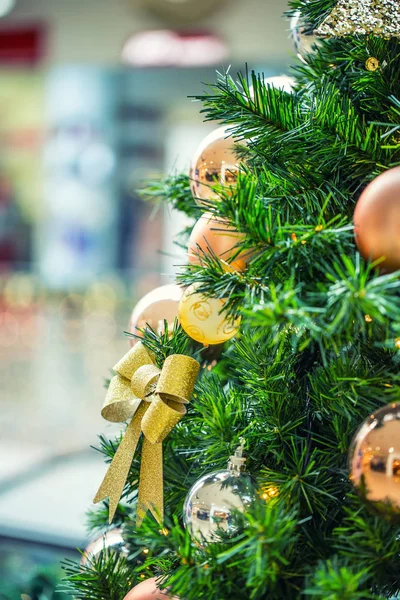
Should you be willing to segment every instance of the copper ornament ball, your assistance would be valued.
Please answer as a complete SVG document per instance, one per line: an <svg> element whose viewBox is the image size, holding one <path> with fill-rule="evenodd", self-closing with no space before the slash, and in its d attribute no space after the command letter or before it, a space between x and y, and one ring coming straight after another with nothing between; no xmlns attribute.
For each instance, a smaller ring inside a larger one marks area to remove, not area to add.
<svg viewBox="0 0 400 600"><path fill-rule="evenodd" d="M354 436L349 452L350 478L358 493L375 511L397 522L400 522L400 403L392 403L377 410L367 418Z"/></svg>
<svg viewBox="0 0 400 600"><path fill-rule="evenodd" d="M386 272L392 272L400 268L400 167L395 167L383 173L373 180L364 190L357 203L354 214L354 227L356 243L359 250L364 259L374 261L383 257L384 259L378 266Z"/></svg>
<svg viewBox="0 0 400 600"><path fill-rule="evenodd" d="M229 134L227 127L223 126L218 128L206 136L202 141L193 157L189 173L191 190L196 202L201 205L203 200L218 199L218 195L211 187L217 184L234 187L235 186L240 162L236 154L234 145L235 141Z"/></svg>
<svg viewBox="0 0 400 600"><path fill-rule="evenodd" d="M188 246L188 259L190 264L200 264L202 253L199 248L206 254L214 254L226 263L226 270L244 271L251 256L251 252L248 250L240 251L238 247L245 239L245 234L240 233L231 226L225 219L213 217L212 213L205 213L197 222L194 227L190 236Z"/></svg>
<svg viewBox="0 0 400 600"><path fill-rule="evenodd" d="M178 315L178 305L183 293L182 288L175 284L167 284L154 289L143 297L135 306L130 317L128 327L129 332L139 335L138 329L144 329L148 323L159 335L163 331L165 319L172 328L175 319ZM132 338L128 341L132 347L138 339Z"/></svg>
<svg viewBox="0 0 400 600"><path fill-rule="evenodd" d="M178 596L172 596L168 594L166 590L160 590L157 586L157 578L150 578L145 580L137 585L125 596L124 600L179 600Z"/></svg>

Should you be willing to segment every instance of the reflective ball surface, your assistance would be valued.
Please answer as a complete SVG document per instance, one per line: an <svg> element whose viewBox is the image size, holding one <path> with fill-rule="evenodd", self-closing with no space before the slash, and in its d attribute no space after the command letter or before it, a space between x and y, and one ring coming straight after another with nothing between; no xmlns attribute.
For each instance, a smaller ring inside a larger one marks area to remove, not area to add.
<svg viewBox="0 0 400 600"><path fill-rule="evenodd" d="M234 320L221 311L225 304L224 299L210 298L196 292L197 284L193 284L186 289L179 304L178 314L180 323L185 332L193 339L205 345L212 345L221 344L235 336L239 329L240 323L240 317Z"/></svg>
<svg viewBox="0 0 400 600"><path fill-rule="evenodd" d="M204 476L196 482L189 492L185 500L183 511L183 521L194 539L201 543L203 541L214 541L218 539L218 534L223 532L228 533L235 533L238 529L237 517L235 511L243 512L254 502L254 485L252 479L245 473L234 474L229 470L220 470Z"/></svg>
<svg viewBox="0 0 400 600"><path fill-rule="evenodd" d="M240 251L239 247L243 242L246 234L240 233L226 220L221 218L216 218L210 213L204 213L199 219L195 225L190 236L188 246L188 259L190 264L201 264L202 252L208 255L215 255L223 261L224 267L228 270L244 271L248 261L252 258L252 253L248 250Z"/></svg>
<svg viewBox="0 0 400 600"><path fill-rule="evenodd" d="M400 167L395 167L384 172L370 182L361 195L356 205L354 213L354 230L357 247L365 260L372 260L383 259L378 267L390 273L400 268Z"/></svg>
<svg viewBox="0 0 400 600"><path fill-rule="evenodd" d="M400 517L400 403L393 403L377 410L367 418L355 435L351 444L349 457L350 469L350 478L360 496L379 513L399 521Z"/></svg>
<svg viewBox="0 0 400 600"><path fill-rule="evenodd" d="M170 596L166 590L160 590L157 584L157 579L154 577L143 581L137 585L125 596L124 600L180 600L177 596Z"/></svg>
<svg viewBox="0 0 400 600"><path fill-rule="evenodd" d="M296 51L299 58L304 62L306 62L304 56L314 51L314 46L320 43L319 39L305 25L302 19L300 12L297 12L292 18L290 22L290 34Z"/></svg>
<svg viewBox="0 0 400 600"><path fill-rule="evenodd" d="M102 551L115 552L124 556L128 556L128 550L122 537L122 530L116 528L107 532L103 535L89 543L82 555L81 561L81 565L85 565L96 560Z"/></svg>
<svg viewBox="0 0 400 600"><path fill-rule="evenodd" d="M164 331L164 320L168 321L168 327L172 329L175 318L178 316L178 307L182 294L182 288L175 284L168 284L156 288L145 295L135 306L130 317L128 327L128 331L140 336L138 329L144 329L147 324L155 331L160 334ZM139 340L132 337L129 342L132 347Z"/></svg>
<svg viewBox="0 0 400 600"><path fill-rule="evenodd" d="M202 204L201 199L211 200L219 198L218 194L212 189L212 185L219 184L228 186L235 186L240 162L236 154L234 144L234 140L227 132L228 127L222 126L217 129L206 136L200 144L192 159L190 170L190 183L193 196L198 204Z"/></svg>
<svg viewBox="0 0 400 600"><path fill-rule="evenodd" d="M276 76L269 77L264 79L264 84L267 86L271 86L284 91L288 93L292 92L295 84L295 80L291 77L286 75L280 75Z"/></svg>

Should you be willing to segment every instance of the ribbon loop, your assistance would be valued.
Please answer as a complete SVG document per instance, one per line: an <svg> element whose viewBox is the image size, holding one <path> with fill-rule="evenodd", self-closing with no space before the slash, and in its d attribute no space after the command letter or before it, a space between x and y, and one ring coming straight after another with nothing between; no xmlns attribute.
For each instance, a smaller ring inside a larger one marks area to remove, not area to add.
<svg viewBox="0 0 400 600"><path fill-rule="evenodd" d="M163 397L165 396L177 402L188 403L190 399L199 370L199 363L191 357L183 355L172 355L166 359L156 387L156 393Z"/></svg>
<svg viewBox="0 0 400 600"><path fill-rule="evenodd" d="M117 374L112 378L108 389L102 411L102 416L113 422L120 422L132 418L118 449L94 499L94 503L109 498L109 523L113 519L127 479L132 461L141 433L144 435L142 450L138 500L137 519L138 524L142 521L147 510L151 510L158 522L163 516L162 442L186 412L185 404L189 402L200 367L198 362L188 356L180 355L173 355L167 358L161 370L155 365L155 356L139 341L114 367Z"/></svg>
<svg viewBox="0 0 400 600"><path fill-rule="evenodd" d="M160 376L160 371L155 365L151 364L152 365L144 365L138 368L136 372L133 375L131 382L132 391L137 397L145 399L148 396L152 395L155 391L157 382Z"/></svg>
<svg viewBox="0 0 400 600"><path fill-rule="evenodd" d="M114 367L114 371L125 377L126 379L131 380L134 374L141 366L148 365L154 365L154 356L145 347L140 341L126 353Z"/></svg>
<svg viewBox="0 0 400 600"><path fill-rule="evenodd" d="M140 398L136 398L132 393L130 382L119 374L117 374L111 379L104 403L101 414L105 419L111 422L123 422L132 417L135 413L141 401Z"/></svg>

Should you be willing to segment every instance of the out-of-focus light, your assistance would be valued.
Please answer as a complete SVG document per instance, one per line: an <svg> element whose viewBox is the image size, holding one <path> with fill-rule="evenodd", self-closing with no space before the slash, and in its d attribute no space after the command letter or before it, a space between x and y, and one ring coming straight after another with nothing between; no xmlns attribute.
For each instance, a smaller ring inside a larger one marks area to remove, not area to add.
<svg viewBox="0 0 400 600"><path fill-rule="evenodd" d="M6 347L10 347L17 343L20 333L20 326L19 321L15 315L10 312L4 312L0 314L0 346Z"/></svg>
<svg viewBox="0 0 400 600"><path fill-rule="evenodd" d="M271 485L262 490L262 498L267 501L272 499L278 496L279 494L279 490L277 486Z"/></svg>
<svg viewBox="0 0 400 600"><path fill-rule="evenodd" d="M79 165L81 174L85 181L91 184L97 185L105 182L110 177L114 170L116 165L116 159L115 155L110 147L103 143L93 143L84 150L80 158Z"/></svg>
<svg viewBox="0 0 400 600"><path fill-rule="evenodd" d="M126 41L122 50L122 58L125 63L142 67L179 66L183 67L190 66L212 65L218 63L227 56L227 48L221 39L211 33L185 35L171 30L154 30L135 34Z"/></svg>
<svg viewBox="0 0 400 600"><path fill-rule="evenodd" d="M115 319L112 314L104 310L99 309L89 314L84 320L83 327L84 334L87 341L90 345L98 346L110 344L115 337L117 328Z"/></svg>
<svg viewBox="0 0 400 600"><path fill-rule="evenodd" d="M0 18L7 15L14 8L16 1L17 0L0 0Z"/></svg>
<svg viewBox="0 0 400 600"><path fill-rule="evenodd" d="M34 299L34 289L33 278L27 274L13 274L8 280L5 285L3 295L7 304L14 307L25 308L29 307Z"/></svg>
<svg viewBox="0 0 400 600"><path fill-rule="evenodd" d="M117 303L117 296L115 291L111 285L105 282L94 282L86 292L84 304L86 312L90 313L98 309L102 309L109 312L113 312L115 310Z"/></svg>

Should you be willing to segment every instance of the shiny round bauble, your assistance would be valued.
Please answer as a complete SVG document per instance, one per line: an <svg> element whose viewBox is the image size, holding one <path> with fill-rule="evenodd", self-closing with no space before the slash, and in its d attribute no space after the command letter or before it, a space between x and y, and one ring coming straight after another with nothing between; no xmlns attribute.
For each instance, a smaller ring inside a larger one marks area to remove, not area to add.
<svg viewBox="0 0 400 600"><path fill-rule="evenodd" d="M137 585L125 596L124 600L179 600L177 596L172 596L168 594L166 590L160 590L157 585L157 579L153 577L143 581Z"/></svg>
<svg viewBox="0 0 400 600"><path fill-rule="evenodd" d="M284 75L277 75L279 76L274 76L263 79L265 86L270 86L284 91L288 93L292 92L295 84L295 80L291 77ZM249 85L249 93L250 97L254 100L254 89L253 85Z"/></svg>
<svg viewBox="0 0 400 600"><path fill-rule="evenodd" d="M295 49L298 56L305 63L305 55L314 51L314 46L320 44L319 39L314 34L305 24L299 11L290 19L290 37L292 38Z"/></svg>
<svg viewBox="0 0 400 600"><path fill-rule="evenodd" d="M201 294L196 292L198 285L194 284L186 289L180 301L178 313L181 326L190 337L200 343L207 345L221 344L233 337L238 332L240 323L240 317L234 320L223 312L221 312L225 304L225 300L206 297Z"/></svg>
<svg viewBox="0 0 400 600"><path fill-rule="evenodd" d="M164 328L164 319L172 329L175 318L178 316L178 308L179 302L182 296L182 288L174 284L168 284L159 287L146 294L135 306L132 312L129 322L128 331L137 335L141 335L138 329L144 329L147 324L155 331L160 335ZM132 337L129 342L132 347L138 340Z"/></svg>
<svg viewBox="0 0 400 600"><path fill-rule="evenodd" d="M101 552L105 551L120 554L124 556L128 556L128 550L122 537L122 529L113 529L89 543L82 555L81 561L81 565L84 566L98 559Z"/></svg>
<svg viewBox="0 0 400 600"><path fill-rule="evenodd" d="M400 167L395 167L383 173L374 179L364 190L357 203L354 214L354 228L356 243L361 254L365 259L373 261L384 258L379 267L387 272L391 272L400 269Z"/></svg>
<svg viewBox="0 0 400 600"><path fill-rule="evenodd" d="M219 198L218 194L211 187L217 184L234 187L236 185L237 175L240 166L240 162L235 152L234 140L227 131L229 127L223 126L218 128L206 136L200 144L192 160L190 170L190 184L192 193L194 198L198 204L202 205L202 200L211 200Z"/></svg>
<svg viewBox="0 0 400 600"><path fill-rule="evenodd" d="M269 77L264 79L264 84L267 86L271 86L284 91L291 93L295 84L295 80L293 78L286 75L280 75L276 76Z"/></svg>
<svg viewBox="0 0 400 600"><path fill-rule="evenodd" d="M238 531L239 524L236 512L245 512L254 501L255 496L253 480L245 473L234 474L231 470L220 470L204 476L195 483L186 497L183 509L183 521L185 526L190 532L192 537L200 543L205 542L216 541L221 533L233 534Z"/></svg>
<svg viewBox="0 0 400 600"><path fill-rule="evenodd" d="M388 517L398 522L400 521L400 403L393 403L377 410L366 419L353 438L349 453L350 478L359 495L380 514Z"/></svg>
<svg viewBox="0 0 400 600"><path fill-rule="evenodd" d="M190 236L188 246L188 259L190 264L201 264L202 253L215 255L223 261L227 270L244 271L251 256L250 250L240 252L238 247L245 238L245 234L239 232L231 226L227 220L220 218L216 218L210 213L205 213L197 222L194 227Z"/></svg>

